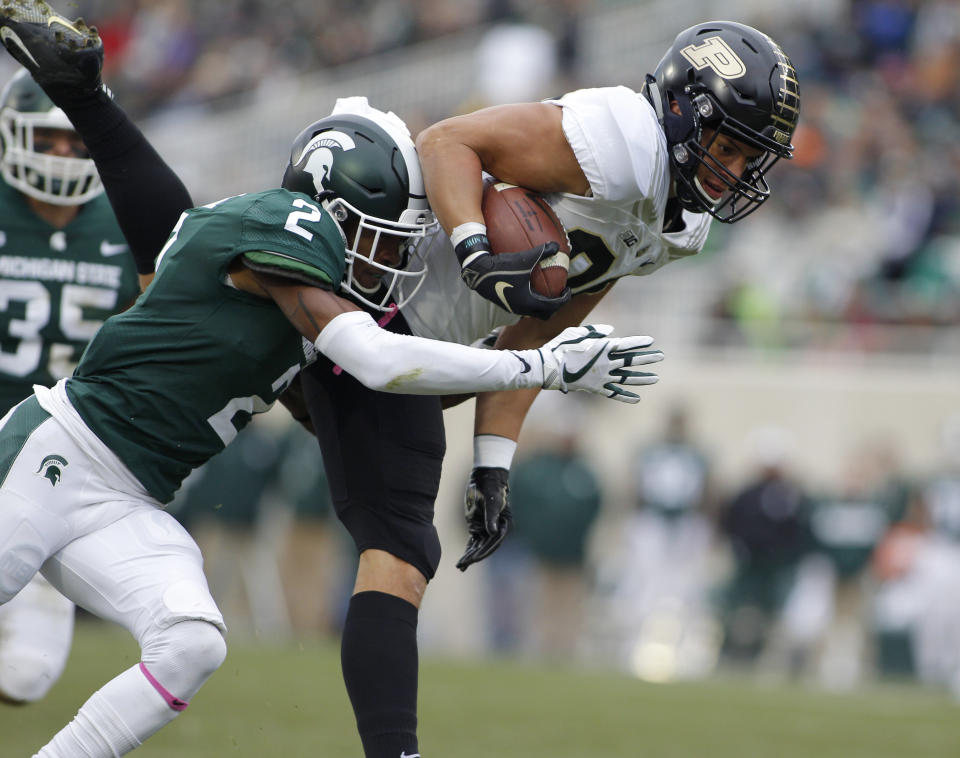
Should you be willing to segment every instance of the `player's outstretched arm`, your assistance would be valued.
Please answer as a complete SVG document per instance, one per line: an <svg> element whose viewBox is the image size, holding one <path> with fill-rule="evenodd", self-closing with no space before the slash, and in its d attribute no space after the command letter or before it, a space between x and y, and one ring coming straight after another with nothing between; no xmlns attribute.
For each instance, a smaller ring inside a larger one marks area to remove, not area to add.
<svg viewBox="0 0 960 758"><path fill-rule="evenodd" d="M22 0L4 3L0 10L1 40L11 55L26 68L37 83L58 107L64 110L93 159L122 231L130 247L144 290L151 279L155 260L180 214L193 205L190 195L177 175L156 152L139 129L113 100L101 79L104 55L103 43L95 27L88 26L82 19L70 20L41 0Z"/></svg>
<svg viewBox="0 0 960 758"><path fill-rule="evenodd" d="M504 540L512 525L512 515L509 499L509 468L516 439L488 432L475 435L475 462L465 493L465 514L468 530L468 545L456 566L462 570L490 555ZM656 375L638 368L663 360L662 352L648 349L653 341L647 337L629 338L607 354L611 357L622 356L625 360L622 368L612 370L613 374L630 370L632 384L651 384L657 381ZM579 371L590 372L590 361L598 360L590 342L610 333L611 327L606 326L569 327L539 351L571 348L582 352ZM511 407L509 394L518 395L517 408L525 414L533 398L531 392L518 393L496 393L479 396L493 399L499 412L509 411ZM606 383L603 388L610 391L609 397L633 403L640 399L636 392L626 391L626 395L620 396L625 389L615 384ZM559 372L564 381L568 382L578 372L570 370L572 356L564 355L566 366ZM577 389L568 383L565 389ZM549 381L545 380L544 387L550 387ZM514 432L519 433L519 421Z"/></svg>
<svg viewBox="0 0 960 758"><path fill-rule="evenodd" d="M569 327L537 351L544 355L563 353L558 369L548 369L542 387L562 390L583 389L630 403L639 402L639 396L616 382L606 382L600 375L620 376L624 372L630 373L629 384L651 384L657 382L657 376L642 369L663 359L662 352L648 349L653 341L648 337L609 338L612 327L605 325ZM493 553L504 539L512 526L508 481L509 459L505 465L492 464L474 467L465 492L465 513L468 529L468 542L464 553L456 565L462 570ZM622 360L620 367L601 366L605 359ZM495 449L501 448L496 439L481 440ZM594 368L599 372L595 380L585 378ZM558 379L553 383L550 378L551 370L556 370ZM605 392L597 393L596 386L601 383ZM509 445L513 441L499 438ZM576 386L582 380L585 386ZM511 447L508 457L513 456Z"/></svg>
<svg viewBox="0 0 960 758"><path fill-rule="evenodd" d="M638 402L639 396L629 387L657 382L657 376L642 368L663 359L662 352L648 349L653 340L648 337L609 337L612 326L572 327L538 349L517 351L485 350L411 336L394 334L379 328L371 316L331 291L268 274L249 272L262 294L273 299L298 331L316 344L317 349L371 389L404 394L447 394L459 392L538 388L587 391L630 403ZM244 277L233 277L240 287Z"/></svg>
<svg viewBox="0 0 960 758"><path fill-rule="evenodd" d="M466 549L456 565L461 571L492 554L504 540L512 527L512 511L509 495L509 472L523 423L540 390L478 393L475 411L473 468L464 491L464 511L468 534ZM526 318L501 330L495 346L501 349L520 349L534 347L559 334L564 328L582 323L610 288L599 293L579 294L546 321Z"/></svg>

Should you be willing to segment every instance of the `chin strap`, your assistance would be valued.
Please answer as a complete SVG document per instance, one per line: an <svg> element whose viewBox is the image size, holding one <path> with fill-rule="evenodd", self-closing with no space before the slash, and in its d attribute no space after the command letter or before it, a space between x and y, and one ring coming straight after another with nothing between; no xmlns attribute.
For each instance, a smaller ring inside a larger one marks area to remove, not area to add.
<svg viewBox="0 0 960 758"><path fill-rule="evenodd" d="M654 76L647 74L645 77L645 83L642 91L654 109L660 124L663 125L663 98Z"/></svg>

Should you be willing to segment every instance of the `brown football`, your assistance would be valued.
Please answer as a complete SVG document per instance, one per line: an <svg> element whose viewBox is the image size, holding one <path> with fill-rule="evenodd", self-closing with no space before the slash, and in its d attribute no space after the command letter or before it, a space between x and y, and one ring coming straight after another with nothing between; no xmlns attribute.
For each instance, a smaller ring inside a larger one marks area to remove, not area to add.
<svg viewBox="0 0 960 758"><path fill-rule="evenodd" d="M536 293L549 297L557 297L566 286L569 262L569 243L562 224L553 210L540 193L527 189L488 178L484 184L482 199L482 209L492 253L520 252L551 241L558 243L559 249L557 253L542 260L531 273L531 287Z"/></svg>

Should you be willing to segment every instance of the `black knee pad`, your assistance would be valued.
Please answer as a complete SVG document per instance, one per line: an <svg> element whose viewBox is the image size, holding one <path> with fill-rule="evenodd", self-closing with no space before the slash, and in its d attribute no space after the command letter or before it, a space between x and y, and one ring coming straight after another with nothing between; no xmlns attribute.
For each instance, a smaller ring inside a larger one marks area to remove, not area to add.
<svg viewBox="0 0 960 758"><path fill-rule="evenodd" d="M413 565L429 579L434 575L440 559L440 542L433 523L434 509L445 450L445 438L440 398L433 396L420 396L373 392L346 374L334 375L329 360L321 359L303 374L304 394L320 445L335 509L361 552L367 549L384 550Z"/></svg>
<svg viewBox="0 0 960 758"><path fill-rule="evenodd" d="M382 550L414 566L429 580L434 576L441 557L441 545L436 529L432 523L421 523L410 521L366 507L352 507L348 505L344 509L337 508L338 516L352 537L359 552L370 549Z"/></svg>

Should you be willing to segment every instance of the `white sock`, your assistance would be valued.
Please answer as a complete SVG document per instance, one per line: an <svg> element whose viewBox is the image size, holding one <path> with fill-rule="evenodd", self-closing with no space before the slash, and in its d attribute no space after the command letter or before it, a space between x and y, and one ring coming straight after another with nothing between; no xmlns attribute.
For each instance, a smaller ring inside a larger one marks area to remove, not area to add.
<svg viewBox="0 0 960 758"><path fill-rule="evenodd" d="M33 758L116 758L129 752L177 716L178 712L170 708L163 698L146 678L137 664L111 680L87 700L70 723L54 736L52 740L36 754Z"/></svg>

